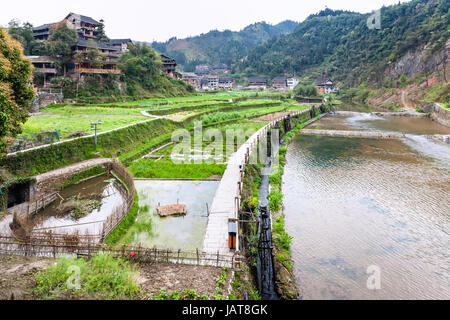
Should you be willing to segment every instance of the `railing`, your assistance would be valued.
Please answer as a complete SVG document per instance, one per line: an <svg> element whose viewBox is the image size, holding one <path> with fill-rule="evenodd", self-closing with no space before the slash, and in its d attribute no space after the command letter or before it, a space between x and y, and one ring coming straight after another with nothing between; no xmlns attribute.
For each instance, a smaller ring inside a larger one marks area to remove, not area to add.
<svg viewBox="0 0 450 320"><path fill-rule="evenodd" d="M104 74L121 74L121 72L120 70L112 69L105 69L87 68L77 68L76 67L75 72L80 73L85 73Z"/></svg>
<svg viewBox="0 0 450 320"><path fill-rule="evenodd" d="M35 68L36 71L40 73L46 73L57 74L57 69L55 68Z"/></svg>
<svg viewBox="0 0 450 320"><path fill-rule="evenodd" d="M69 255L69 256L84 257L90 258L93 255L99 253L107 253L119 257L127 258L136 262L145 263L168 263L218 267L229 267L239 271L245 258L238 252L227 255L216 253L207 253L199 251L199 249L193 250L150 248L142 247L141 245L112 247L95 243L95 237L74 235L60 235L49 233L38 236L28 237L25 241L19 242L13 237L8 237L0 236L0 254L30 256L51 257L56 258Z"/></svg>

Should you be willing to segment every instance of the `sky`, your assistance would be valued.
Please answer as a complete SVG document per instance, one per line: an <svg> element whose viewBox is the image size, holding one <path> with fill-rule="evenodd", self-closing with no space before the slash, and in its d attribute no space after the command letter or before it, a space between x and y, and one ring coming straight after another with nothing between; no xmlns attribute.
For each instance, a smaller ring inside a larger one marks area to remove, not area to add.
<svg viewBox="0 0 450 320"><path fill-rule="evenodd" d="M222 1L214 0L86 0L66 1L58 0L3 0L2 7L0 11L0 25L6 26L10 20L17 19L23 22L27 21L35 26L60 21L71 12L89 16L97 20L104 19L107 35L111 38L129 38L140 41L165 41L172 37L182 38L198 35L215 29L220 30L228 29L237 31L252 23L263 21L273 24L289 19L300 22L311 14L316 13L325 8L349 10L364 13L368 13L388 5L396 4L400 0L229 0Z"/></svg>

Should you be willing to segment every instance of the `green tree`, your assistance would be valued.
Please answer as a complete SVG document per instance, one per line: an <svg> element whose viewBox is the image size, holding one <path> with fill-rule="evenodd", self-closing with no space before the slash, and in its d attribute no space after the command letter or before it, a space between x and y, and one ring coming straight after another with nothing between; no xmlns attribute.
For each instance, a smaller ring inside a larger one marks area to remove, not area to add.
<svg viewBox="0 0 450 320"><path fill-rule="evenodd" d="M145 44L130 44L129 51L121 56L119 67L123 73L124 80L131 86L138 84L144 89L149 90L157 89L162 75L161 69L162 63L160 55L150 47Z"/></svg>
<svg viewBox="0 0 450 320"><path fill-rule="evenodd" d="M60 23L51 29L47 45L48 51L50 56L56 58L56 65L61 69L63 69L65 76L67 69L67 64L71 61L72 55L72 47L76 44L77 40L77 35L76 31L69 28L67 26L65 23Z"/></svg>
<svg viewBox="0 0 450 320"><path fill-rule="evenodd" d="M97 40L101 42L109 42L110 40L107 36L105 30L104 20L102 19L99 21L100 23L97 30Z"/></svg>
<svg viewBox="0 0 450 320"><path fill-rule="evenodd" d="M18 20L11 20L8 25L8 32L12 37L20 42L23 48L25 55L31 55L36 42L33 35L32 25L29 23L25 23L21 25Z"/></svg>
<svg viewBox="0 0 450 320"><path fill-rule="evenodd" d="M0 157L5 154L7 146L7 139L21 133L21 125L26 121L31 100L34 96L34 90L31 85L32 77L32 63L23 56L23 49L20 43L12 38L5 30L0 28Z"/></svg>

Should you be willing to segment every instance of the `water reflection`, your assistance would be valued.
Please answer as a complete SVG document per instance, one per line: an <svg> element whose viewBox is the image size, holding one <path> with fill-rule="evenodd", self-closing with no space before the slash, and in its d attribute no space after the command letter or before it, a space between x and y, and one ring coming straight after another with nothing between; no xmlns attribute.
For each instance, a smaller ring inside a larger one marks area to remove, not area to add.
<svg viewBox="0 0 450 320"><path fill-rule="evenodd" d="M450 298L450 227L450 172L448 167L436 165L435 161L398 140L381 140L346 138L303 136L296 139L289 147L283 185L287 231L294 237L292 248L295 265L294 270L302 295L306 299L369 299ZM381 267L381 290L373 291L366 289L367 276L366 271L371 264Z"/></svg>
<svg viewBox="0 0 450 320"><path fill-rule="evenodd" d="M140 243L146 246L161 248L192 250L192 249L201 248L206 227L207 221L207 209L206 204L211 205L214 196L220 181L167 181L145 180L139 180L134 182L139 196L139 204L141 207L148 206L148 210L141 211L138 221L147 221L151 222L151 231L131 229L125 240L131 243ZM187 206L187 216L161 218L157 215L156 208L159 202L162 205L177 203L177 200Z"/></svg>

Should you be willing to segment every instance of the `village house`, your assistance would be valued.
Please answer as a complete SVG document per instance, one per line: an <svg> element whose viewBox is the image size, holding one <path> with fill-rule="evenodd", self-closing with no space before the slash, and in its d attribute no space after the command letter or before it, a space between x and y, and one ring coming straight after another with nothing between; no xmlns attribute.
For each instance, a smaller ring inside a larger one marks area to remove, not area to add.
<svg viewBox="0 0 450 320"><path fill-rule="evenodd" d="M249 79L248 88L251 89L267 89L267 80L263 77L253 77Z"/></svg>
<svg viewBox="0 0 450 320"><path fill-rule="evenodd" d="M182 79L186 82L190 84L196 88L200 88L200 86L201 78L194 73L188 73L184 72L186 73L181 73Z"/></svg>
<svg viewBox="0 0 450 320"><path fill-rule="evenodd" d="M199 75L197 76L202 76L209 75L211 73L211 69L209 65L197 65L195 69L195 74Z"/></svg>
<svg viewBox="0 0 450 320"><path fill-rule="evenodd" d="M175 79L180 79L183 77L176 71L176 67L177 65L176 60L163 54L160 54L162 61L162 70L164 74L171 77Z"/></svg>
<svg viewBox="0 0 450 320"><path fill-rule="evenodd" d="M330 79L320 79L316 81L315 84L320 94L325 94L336 93L337 91L333 83Z"/></svg>
<svg viewBox="0 0 450 320"><path fill-rule="evenodd" d="M36 40L47 41L49 37L51 29L62 23L66 23L67 27L77 32L78 39L76 44L72 48L73 59L67 66L69 75L75 78L82 79L84 74L113 74L120 75L121 73L118 67L120 55L128 51L129 44L132 43L132 39L112 39L108 42L101 42L97 40L102 23L97 21L90 17L73 13L70 13L60 22L48 24L33 28L33 35ZM181 79L181 75L176 70L177 65L176 60L161 53L162 67L163 73L175 79ZM55 68L48 68L49 64L48 57L33 57L31 60L36 69L43 71L47 71L44 76L47 82L57 69ZM88 53L93 50L97 50L101 56L99 60L89 61ZM46 66L42 65L45 59Z"/></svg>
<svg viewBox="0 0 450 320"><path fill-rule="evenodd" d="M87 40L79 38L76 44L72 49L74 54L81 53L81 58L77 62L74 58L73 62L68 65L69 74L75 75L88 74L121 74L121 71L117 67L119 62L120 52L119 50L109 45L109 43L100 42L93 40ZM91 61L88 56L90 49L96 49L103 57L101 62L95 61Z"/></svg>
<svg viewBox="0 0 450 320"><path fill-rule="evenodd" d="M34 71L39 74L42 75L42 86L45 88L49 86L50 84L50 80L57 75L57 68L56 68L54 59L52 57L44 56L27 56L28 59L30 59L34 67Z"/></svg>
<svg viewBox="0 0 450 320"><path fill-rule="evenodd" d="M131 42L132 44L132 40L130 39L111 39L110 41L110 45L116 49L118 49L121 53L126 52L128 51L128 47Z"/></svg>
<svg viewBox="0 0 450 320"><path fill-rule="evenodd" d="M218 82L218 88L221 89L230 90L234 87L233 86L234 81L232 77L228 76L220 76Z"/></svg>
<svg viewBox="0 0 450 320"><path fill-rule="evenodd" d="M220 65L213 66L211 69L212 73L219 74L228 74L230 70L229 66L225 64L218 64Z"/></svg>
<svg viewBox="0 0 450 320"><path fill-rule="evenodd" d="M286 90L287 88L287 78L283 77L277 77L272 80L272 87L277 90Z"/></svg>
<svg viewBox="0 0 450 320"><path fill-rule="evenodd" d="M201 80L201 89L204 90L217 90L219 85L219 77L217 76L207 76Z"/></svg>
<svg viewBox="0 0 450 320"><path fill-rule="evenodd" d="M288 78L287 79L287 86L289 90L294 90L294 89L299 83L299 79L292 77Z"/></svg>

